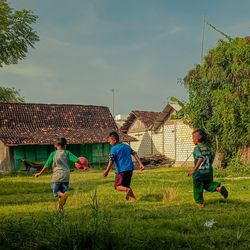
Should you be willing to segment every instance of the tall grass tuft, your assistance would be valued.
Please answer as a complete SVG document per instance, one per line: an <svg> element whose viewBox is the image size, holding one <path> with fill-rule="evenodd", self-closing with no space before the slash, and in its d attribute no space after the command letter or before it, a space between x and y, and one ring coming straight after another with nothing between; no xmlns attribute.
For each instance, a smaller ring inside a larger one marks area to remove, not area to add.
<svg viewBox="0 0 250 250"><path fill-rule="evenodd" d="M163 191L163 199L170 202L173 201L175 201L177 198L178 188L176 187L170 187L164 190Z"/></svg>

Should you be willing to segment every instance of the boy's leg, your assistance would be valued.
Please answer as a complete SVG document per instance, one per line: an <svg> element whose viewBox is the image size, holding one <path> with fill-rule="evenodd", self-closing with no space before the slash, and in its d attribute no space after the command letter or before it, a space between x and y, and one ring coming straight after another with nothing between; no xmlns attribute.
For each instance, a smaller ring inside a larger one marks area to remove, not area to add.
<svg viewBox="0 0 250 250"><path fill-rule="evenodd" d="M219 186L221 187L218 187L216 191L220 193L221 193L222 196L226 199L228 196L228 192L226 188L223 186Z"/></svg>
<svg viewBox="0 0 250 250"><path fill-rule="evenodd" d="M197 180L193 179L193 191L194 199L197 205L199 205L204 204L203 193L203 181L199 180Z"/></svg>
<svg viewBox="0 0 250 250"><path fill-rule="evenodd" d="M221 185L219 182L214 182L216 181L207 180L209 181L205 181L204 184L204 189L209 192L216 192L217 190Z"/></svg>
<svg viewBox="0 0 250 250"><path fill-rule="evenodd" d="M127 199L125 200L131 200L132 202L136 202L137 200L134 194L132 189L130 188L131 178L132 180L133 171L131 170L132 171L127 171L123 172L123 174L122 185L129 188L129 190L128 190L125 198Z"/></svg>
<svg viewBox="0 0 250 250"><path fill-rule="evenodd" d="M136 201L137 200L134 194L132 189L121 185L117 186L116 185L116 190L126 192L126 200L129 200L131 198L132 201Z"/></svg>
<svg viewBox="0 0 250 250"><path fill-rule="evenodd" d="M211 182L207 182L205 186L204 185L204 189L205 189L210 192L216 192L216 191L220 193L221 193L222 196L226 199L228 197L228 193L227 189L223 186L221 186L221 183L212 181Z"/></svg>
<svg viewBox="0 0 250 250"><path fill-rule="evenodd" d="M58 201L59 207L58 205L59 209L63 209L64 206L68 198L69 194L70 193L66 192L61 195L57 197L59 197L59 203Z"/></svg>
<svg viewBox="0 0 250 250"><path fill-rule="evenodd" d="M130 187L130 189L127 193L126 198L125 196L126 200L130 200L129 199L133 202L136 202L137 200L137 199L134 194L132 189Z"/></svg>
<svg viewBox="0 0 250 250"><path fill-rule="evenodd" d="M60 188L58 192L58 206L59 210L62 210L64 205L65 205L66 202L69 195L68 191L67 193L68 185L70 183L63 182L62 184L61 182Z"/></svg>
<svg viewBox="0 0 250 250"><path fill-rule="evenodd" d="M135 201L137 200L131 188L130 189L130 184L132 176L132 171L125 171L116 174L116 179L115 188L116 190L126 192L126 200L132 199L130 200Z"/></svg>
<svg viewBox="0 0 250 250"><path fill-rule="evenodd" d="M51 185L52 190L54 197L57 197L58 199L57 210L61 210L60 203L61 196L64 194L60 192L60 183L56 182L52 182Z"/></svg>

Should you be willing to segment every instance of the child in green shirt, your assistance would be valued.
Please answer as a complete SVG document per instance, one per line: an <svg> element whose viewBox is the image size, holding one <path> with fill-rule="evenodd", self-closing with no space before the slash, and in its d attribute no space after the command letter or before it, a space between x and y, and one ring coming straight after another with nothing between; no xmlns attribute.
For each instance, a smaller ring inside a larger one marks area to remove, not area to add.
<svg viewBox="0 0 250 250"><path fill-rule="evenodd" d="M204 189L209 192L214 192L216 191L222 194L225 199L228 197L228 193L227 189L218 182L213 182L213 170L212 166L213 158L212 153L209 147L204 143L205 133L202 129L197 129L193 131L192 136L193 141L196 146L193 153L195 166L187 175L193 177L193 191L194 197L196 204L200 207L204 207L203 191Z"/></svg>
<svg viewBox="0 0 250 250"><path fill-rule="evenodd" d="M70 173L70 161L74 162L75 163L80 163L77 157L67 150L65 150L66 148L67 141L66 139L62 137L63 138L59 138L55 141L54 145L56 149L55 151L51 153L49 157L41 171L34 176L38 177L48 168L52 167L53 172L52 177L51 185L52 189L52 191L55 197L58 197L58 203L57 208L58 210L62 210L64 206L69 195L67 191L69 185Z"/></svg>

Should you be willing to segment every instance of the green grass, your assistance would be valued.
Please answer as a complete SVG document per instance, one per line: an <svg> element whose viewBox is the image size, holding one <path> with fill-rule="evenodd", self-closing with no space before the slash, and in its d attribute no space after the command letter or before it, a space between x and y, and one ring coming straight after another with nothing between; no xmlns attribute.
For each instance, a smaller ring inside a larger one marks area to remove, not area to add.
<svg viewBox="0 0 250 250"><path fill-rule="evenodd" d="M0 249L249 249L250 243L250 179L234 179L219 178L215 179L225 184L229 191L229 198L225 201L219 193L205 193L206 208L199 208L194 205L192 193L192 180L187 176L187 168L160 168L148 170L142 173L135 171L132 180L132 187L138 199L136 204L124 201L124 194L114 190L114 172L110 173L109 177L102 179L102 172L97 170L91 170L87 172L75 172L71 173L70 195L63 213L56 213L56 200L52 195L50 187L50 173L37 178L30 176L1 176L0 181ZM212 228L205 227L204 223L210 220L217 221Z"/></svg>

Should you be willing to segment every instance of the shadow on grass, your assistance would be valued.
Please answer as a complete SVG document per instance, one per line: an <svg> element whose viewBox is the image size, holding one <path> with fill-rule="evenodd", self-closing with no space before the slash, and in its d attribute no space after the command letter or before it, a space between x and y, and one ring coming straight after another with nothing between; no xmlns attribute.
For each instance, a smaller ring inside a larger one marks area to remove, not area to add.
<svg viewBox="0 0 250 250"><path fill-rule="evenodd" d="M23 194L32 194L30 193L37 194L47 192L51 189L50 188L49 183L40 183L22 182L13 182L5 181L1 183L1 195L8 195L20 193Z"/></svg>
<svg viewBox="0 0 250 250"><path fill-rule="evenodd" d="M110 186L111 190L113 187L114 186L110 183L114 183L114 181L112 180L102 179L99 179L95 180L89 180L85 182L79 183L70 184L70 189L68 190L88 192L93 190L97 189L98 186L107 185L105 184L111 184Z"/></svg>
<svg viewBox="0 0 250 250"><path fill-rule="evenodd" d="M49 182L47 183L42 183L36 182L38 183L20 182L3 182L1 188L0 201L0 205L21 205L34 203L43 202L54 201L55 199L53 196ZM74 193L75 191L79 191L84 193L89 192L96 189L98 186L113 183L113 180L108 180L99 179L95 180L79 183L81 184L70 184L68 191ZM111 188L113 187L111 184Z"/></svg>
<svg viewBox="0 0 250 250"><path fill-rule="evenodd" d="M64 213L58 213L51 211L42 211L38 214L31 212L23 213L4 220L0 227L4 233L5 238L0 236L2 246L12 246L8 249L17 249L20 244L26 247L22 249L139 249L248 249L249 238L247 235L247 228L248 224L244 224L241 217L245 215L242 209L237 208L250 207L250 202L237 199L235 200L221 200L223 199L207 200L211 207L200 208L188 203L182 203L181 205L171 204L152 209L151 200L156 201L161 197L157 194L143 196L144 202L135 204L117 202L113 204L105 211L106 207L101 203L97 202L96 205L83 210L72 207L66 207ZM217 223L212 230L204 226L206 220L216 219ZM28 236L35 233L37 235L44 235L41 241L39 236L32 239ZM226 213L221 213L220 204L224 206ZM25 220L19 220L18 216L21 218L25 217ZM237 237L235 232L239 232ZM148 206L144 205L148 202Z"/></svg>
<svg viewBox="0 0 250 250"><path fill-rule="evenodd" d="M0 206L5 206L9 205L18 206L28 204L26 205L30 204L42 202L47 202L55 200L54 199L54 198L51 194L49 198L49 195L46 198L42 197L38 197L34 198L33 195L30 200L29 197L27 197L23 198L23 196L19 197L19 195L17 198L11 197L7 198L3 200L0 200Z"/></svg>
<svg viewBox="0 0 250 250"><path fill-rule="evenodd" d="M250 201L245 201L238 199L232 199L228 198L228 199L219 198L219 199L208 200L205 202L207 207L210 206L219 205L217 206L223 205L223 206L227 204L228 205L230 206L231 205L237 206L238 204L239 208L246 207L250 207Z"/></svg>
<svg viewBox="0 0 250 250"><path fill-rule="evenodd" d="M145 195L140 198L139 197L139 201L155 202L161 202L163 199L164 198L162 194L149 194Z"/></svg>

